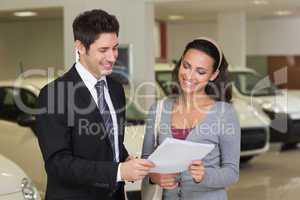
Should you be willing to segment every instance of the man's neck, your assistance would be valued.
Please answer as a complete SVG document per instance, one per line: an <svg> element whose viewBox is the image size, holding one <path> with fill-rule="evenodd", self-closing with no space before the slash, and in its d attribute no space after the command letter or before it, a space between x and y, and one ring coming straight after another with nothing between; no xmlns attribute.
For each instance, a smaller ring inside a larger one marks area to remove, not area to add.
<svg viewBox="0 0 300 200"><path fill-rule="evenodd" d="M79 60L79 63L91 74L98 80L103 76L94 70L91 70L93 69L86 64L86 63L81 60Z"/></svg>

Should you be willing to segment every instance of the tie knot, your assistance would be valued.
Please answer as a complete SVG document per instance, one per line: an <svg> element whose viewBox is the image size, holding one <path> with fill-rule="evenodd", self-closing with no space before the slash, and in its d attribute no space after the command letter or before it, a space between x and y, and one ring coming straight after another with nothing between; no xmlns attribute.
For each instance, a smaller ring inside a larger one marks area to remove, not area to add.
<svg viewBox="0 0 300 200"><path fill-rule="evenodd" d="M101 81L97 81L97 84L96 82L95 86L98 90L100 88L104 88L105 85L106 87L106 82L103 80L99 80Z"/></svg>

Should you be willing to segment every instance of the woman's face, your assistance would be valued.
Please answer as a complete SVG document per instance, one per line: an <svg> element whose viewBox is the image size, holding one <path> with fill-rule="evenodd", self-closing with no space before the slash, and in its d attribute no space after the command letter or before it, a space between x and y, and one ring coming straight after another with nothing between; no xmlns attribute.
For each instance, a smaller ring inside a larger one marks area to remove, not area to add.
<svg viewBox="0 0 300 200"><path fill-rule="evenodd" d="M217 76L218 75L218 71L214 72L213 66L215 61L214 60L214 59L202 51L194 49L189 49L186 53L182 59L180 67L179 66L178 78L182 91L186 94L202 93L204 90L209 81L213 81Z"/></svg>

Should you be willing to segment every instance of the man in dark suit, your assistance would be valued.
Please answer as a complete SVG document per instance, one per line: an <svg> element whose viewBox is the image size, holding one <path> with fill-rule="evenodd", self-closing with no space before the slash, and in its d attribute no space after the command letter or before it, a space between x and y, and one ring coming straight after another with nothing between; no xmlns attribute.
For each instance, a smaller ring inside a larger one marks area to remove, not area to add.
<svg viewBox="0 0 300 200"><path fill-rule="evenodd" d="M133 181L142 179L154 165L150 161L141 159L135 159L130 157L123 143L124 135L125 109L125 98L122 86L109 77L118 54L118 40L119 24L116 18L102 10L91 10L78 15L73 23L75 45L79 53L80 58L67 73L50 83L41 90L38 100L38 107L41 111L37 116L37 136L44 160L48 178L46 196L47 200L92 200L101 199L106 200L124 199L124 181Z"/></svg>

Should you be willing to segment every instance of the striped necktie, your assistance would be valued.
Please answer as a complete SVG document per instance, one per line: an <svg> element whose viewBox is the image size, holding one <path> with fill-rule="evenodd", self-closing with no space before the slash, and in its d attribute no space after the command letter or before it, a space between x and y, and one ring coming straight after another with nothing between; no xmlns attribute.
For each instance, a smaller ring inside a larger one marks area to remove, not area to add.
<svg viewBox="0 0 300 200"><path fill-rule="evenodd" d="M107 103L105 99L104 92L104 87L107 87L106 82L103 80L99 80L95 85L96 90L98 99L97 98L98 108L101 114L105 127L106 133L110 141L112 149L114 161L116 161L116 156L114 138L114 130L113 123L110 111Z"/></svg>

